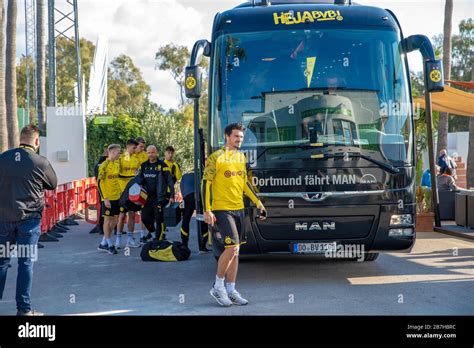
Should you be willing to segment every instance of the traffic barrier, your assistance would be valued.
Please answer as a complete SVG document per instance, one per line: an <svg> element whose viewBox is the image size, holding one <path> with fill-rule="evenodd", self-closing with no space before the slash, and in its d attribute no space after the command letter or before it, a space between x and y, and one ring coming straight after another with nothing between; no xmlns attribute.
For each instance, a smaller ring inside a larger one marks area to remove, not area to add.
<svg viewBox="0 0 474 348"><path fill-rule="evenodd" d="M95 178L87 178L59 185L54 191L45 191L44 196L44 208L41 223L41 241L55 241L62 237L60 233L66 233L68 229L67 225L75 224L70 222L68 224L67 219L71 220L74 215L83 212L85 221L92 224L99 225L99 220L101 207L101 203L97 186L97 182ZM135 223L140 223L140 217L138 213L135 216ZM177 202L183 199L178 193L175 197ZM124 218L126 223L127 214Z"/></svg>
<svg viewBox="0 0 474 348"><path fill-rule="evenodd" d="M79 211L83 211L85 208L85 202L86 204L85 197L85 179L81 180L78 180L74 181L74 191L75 201L76 213Z"/></svg>
<svg viewBox="0 0 474 348"><path fill-rule="evenodd" d="M64 200L65 198L65 214L67 218L76 214L78 210L77 203L75 199L75 187L74 182L71 182L64 185L65 193Z"/></svg>
<svg viewBox="0 0 474 348"><path fill-rule="evenodd" d="M44 208L41 223L41 241L52 241L62 237L60 234L68 231L67 225L78 224L67 220L72 220L72 217L81 212L85 212L86 221L97 225L100 212L100 201L98 195L97 184L95 178L87 178L59 185L55 190L49 191L45 191L44 196ZM91 218L91 206L94 206L96 211L96 218Z"/></svg>
<svg viewBox="0 0 474 348"><path fill-rule="evenodd" d="M89 223L94 224L98 224L99 220L100 212L100 205L101 207L97 185L95 178L88 178L84 180L83 184L84 188L84 197L82 201L84 205L85 216L85 220ZM95 220L91 216L92 211L96 212L95 213ZM94 211L90 207L95 207Z"/></svg>

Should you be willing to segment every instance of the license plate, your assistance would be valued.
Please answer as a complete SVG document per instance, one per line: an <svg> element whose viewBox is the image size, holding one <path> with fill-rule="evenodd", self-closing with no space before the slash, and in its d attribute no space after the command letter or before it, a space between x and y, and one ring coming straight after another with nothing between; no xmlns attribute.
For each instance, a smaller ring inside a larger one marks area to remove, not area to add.
<svg viewBox="0 0 474 348"><path fill-rule="evenodd" d="M292 252L298 254L317 254L335 251L336 249L336 242L332 242L330 243L298 243L292 244Z"/></svg>

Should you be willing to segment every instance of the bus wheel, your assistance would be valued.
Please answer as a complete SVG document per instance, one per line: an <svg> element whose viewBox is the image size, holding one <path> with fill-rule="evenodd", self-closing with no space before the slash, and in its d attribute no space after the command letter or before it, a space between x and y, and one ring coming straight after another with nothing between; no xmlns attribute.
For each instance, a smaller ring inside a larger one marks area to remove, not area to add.
<svg viewBox="0 0 474 348"><path fill-rule="evenodd" d="M377 259L379 255L379 253L371 253L369 252L364 254L364 261L373 261Z"/></svg>

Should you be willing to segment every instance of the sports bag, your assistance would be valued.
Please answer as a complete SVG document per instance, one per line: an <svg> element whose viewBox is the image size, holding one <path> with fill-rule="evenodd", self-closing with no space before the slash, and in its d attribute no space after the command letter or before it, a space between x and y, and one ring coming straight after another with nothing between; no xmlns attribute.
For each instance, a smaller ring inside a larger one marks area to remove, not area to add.
<svg viewBox="0 0 474 348"><path fill-rule="evenodd" d="M145 244L142 248L140 255L143 261L165 261L163 262L182 261L187 260L190 256L191 252L190 252L189 248L180 242L175 241L171 242L166 240L157 241L156 239Z"/></svg>

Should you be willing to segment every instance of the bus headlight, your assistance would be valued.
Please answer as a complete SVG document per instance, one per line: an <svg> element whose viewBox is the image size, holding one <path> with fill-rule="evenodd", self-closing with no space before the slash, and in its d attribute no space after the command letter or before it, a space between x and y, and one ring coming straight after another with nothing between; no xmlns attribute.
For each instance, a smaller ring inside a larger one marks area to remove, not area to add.
<svg viewBox="0 0 474 348"><path fill-rule="evenodd" d="M413 223L413 219L411 214L402 214L400 215L392 215L390 221L390 226L408 225L412 225Z"/></svg>
<svg viewBox="0 0 474 348"><path fill-rule="evenodd" d="M393 229L389 229L389 237L407 237L412 236L414 235L414 231L413 228L397 228Z"/></svg>

